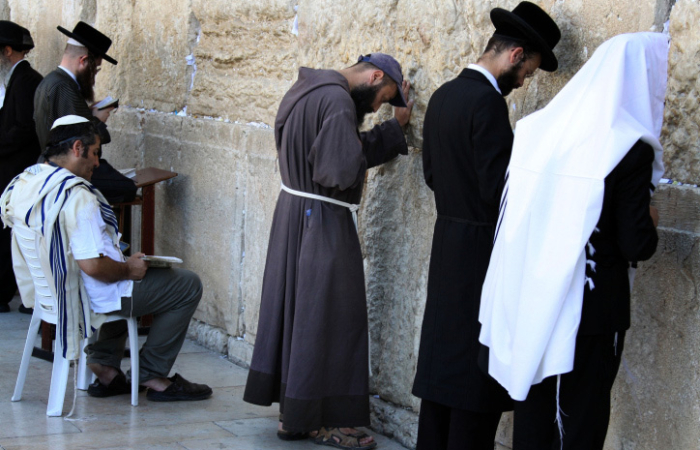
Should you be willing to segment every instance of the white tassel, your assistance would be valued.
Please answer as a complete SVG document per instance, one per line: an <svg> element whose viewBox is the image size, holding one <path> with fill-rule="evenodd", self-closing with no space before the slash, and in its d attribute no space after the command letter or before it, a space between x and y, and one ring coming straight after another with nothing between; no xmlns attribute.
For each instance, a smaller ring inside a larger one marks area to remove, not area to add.
<svg viewBox="0 0 700 450"><path fill-rule="evenodd" d="M596 251L592 244L589 242L587 243L589 255L592 256L594 255Z"/></svg>
<svg viewBox="0 0 700 450"><path fill-rule="evenodd" d="M595 233L599 233L600 231L600 229L596 227L595 226L594 231Z"/></svg>
<svg viewBox="0 0 700 450"><path fill-rule="evenodd" d="M585 283L589 284L588 285L589 290L592 291L595 287L595 285L591 277L586 277Z"/></svg>
<svg viewBox="0 0 700 450"><path fill-rule="evenodd" d="M585 261L587 264L594 273L596 272L596 262L592 260L589 259Z"/></svg>
<svg viewBox="0 0 700 450"><path fill-rule="evenodd" d="M562 410L560 404L560 397L561 377L560 373L557 377L557 388L556 399L557 407L556 420L560 438L560 448L563 450L564 426L563 427L562 415L566 415Z"/></svg>

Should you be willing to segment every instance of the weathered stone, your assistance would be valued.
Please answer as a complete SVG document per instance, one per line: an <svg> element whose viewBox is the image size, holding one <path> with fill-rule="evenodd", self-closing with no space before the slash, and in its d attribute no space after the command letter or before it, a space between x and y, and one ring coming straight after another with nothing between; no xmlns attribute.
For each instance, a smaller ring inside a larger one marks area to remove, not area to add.
<svg viewBox="0 0 700 450"><path fill-rule="evenodd" d="M700 49L697 25L700 21L700 4L693 0L678 0L673 8L670 24L671 44L669 55L669 75L664 122L663 139L665 150L666 177L697 184L700 180L700 111L698 107L700 92L700 82L698 78L698 56Z"/></svg>
<svg viewBox="0 0 700 450"><path fill-rule="evenodd" d="M299 66L337 69L354 64L359 54L380 51L392 54L402 63L416 102L407 134L411 153L368 173L360 217L360 234L365 264L370 326L372 366L371 390L385 400L373 399L373 425L411 448L415 443L416 415L421 402L410 394L418 350L435 213L433 196L423 182L421 156L423 118L432 92L478 58L493 30L488 13L495 6L512 9L520 0L431 2L412 0L339 1L335 0L134 0L129 2L109 0L0 0L0 18L14 20L30 29L37 45L28 58L41 73L46 74L59 64L66 40L55 25L71 29L79 19L91 23L114 40L110 53L120 64L103 64L97 79L97 95L118 97L122 106L108 120L113 142L103 148L106 158L117 167L158 167L179 172L178 178L157 185L156 253L183 257L183 266L199 273L205 285L204 296L188 333L241 365L249 364L256 336L261 287L271 220L280 185L272 127L280 98L296 78ZM698 448L699 439L696 424L700 402L694 395L697 378L698 317L696 292L700 266L695 245L700 233L700 191L692 187L661 186L653 200L661 212L661 240L657 256L640 267L634 292L634 324L626 340L625 361L614 391L612 422L606 449ZM538 0L538 4L554 18L562 29L562 40L555 50L561 69L551 74L540 71L507 99L513 122L546 105L605 40L622 32L661 30L670 13L671 52L663 142L666 148L667 177L697 184L700 165L697 64L700 5L697 0ZM497 439L498 449L511 447L512 415L505 415ZM134 208L134 250L139 250L139 208ZM392 109L384 106L366 125L390 118ZM291 33L295 15L298 19L298 37Z"/></svg>

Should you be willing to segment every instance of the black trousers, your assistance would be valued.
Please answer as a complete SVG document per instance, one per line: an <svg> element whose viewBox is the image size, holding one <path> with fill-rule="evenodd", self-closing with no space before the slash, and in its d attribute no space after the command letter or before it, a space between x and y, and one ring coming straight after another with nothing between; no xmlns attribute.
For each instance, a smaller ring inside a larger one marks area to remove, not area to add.
<svg viewBox="0 0 700 450"><path fill-rule="evenodd" d="M9 304L16 292L17 286L12 266L11 247L11 228L4 228L0 222L0 304L4 305Z"/></svg>
<svg viewBox="0 0 700 450"><path fill-rule="evenodd" d="M491 412L481 413L456 409L426 400L422 400L419 421L417 443L416 450L493 450L495 437L502 412Z"/></svg>
<svg viewBox="0 0 700 450"><path fill-rule="evenodd" d="M527 399L522 402L515 402L513 450L603 450L610 415L610 393L619 368L624 344L625 331L603 335L581 336L577 337L573 371L561 376L559 397L563 427L563 448L556 420L557 406L557 377L546 378L542 383L531 387Z"/></svg>

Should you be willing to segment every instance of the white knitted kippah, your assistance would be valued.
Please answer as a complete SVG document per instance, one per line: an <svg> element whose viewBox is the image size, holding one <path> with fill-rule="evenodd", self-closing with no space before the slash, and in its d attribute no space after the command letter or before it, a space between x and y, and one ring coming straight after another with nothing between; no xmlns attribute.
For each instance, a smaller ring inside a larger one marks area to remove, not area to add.
<svg viewBox="0 0 700 450"><path fill-rule="evenodd" d="M75 124L89 122L89 120L84 117L76 115L67 115L55 120L50 130L52 130L60 126L70 125Z"/></svg>

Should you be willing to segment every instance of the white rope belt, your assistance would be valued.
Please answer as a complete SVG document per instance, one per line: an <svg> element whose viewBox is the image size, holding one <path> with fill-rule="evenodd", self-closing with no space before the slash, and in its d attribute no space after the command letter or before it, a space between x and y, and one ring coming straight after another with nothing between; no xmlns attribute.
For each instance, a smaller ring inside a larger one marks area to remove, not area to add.
<svg viewBox="0 0 700 450"><path fill-rule="evenodd" d="M300 191L294 190L281 183L281 189L290 194L301 197L308 198L331 203L348 208L351 211L353 220L356 229L357 231L357 212L360 206L359 204L352 204L340 201L332 198ZM368 359L369 375L372 376L371 361L371 337L368 330Z"/></svg>
<svg viewBox="0 0 700 450"><path fill-rule="evenodd" d="M331 203L348 208L351 211L353 220L356 229L357 231L357 212L361 206L358 204L352 204L328 197L323 196L309 193L301 191L294 190L284 185L284 183L281 183L281 189L290 194L301 197L313 199L326 202Z"/></svg>

